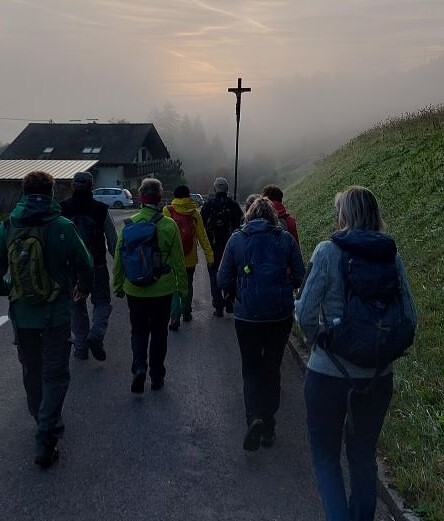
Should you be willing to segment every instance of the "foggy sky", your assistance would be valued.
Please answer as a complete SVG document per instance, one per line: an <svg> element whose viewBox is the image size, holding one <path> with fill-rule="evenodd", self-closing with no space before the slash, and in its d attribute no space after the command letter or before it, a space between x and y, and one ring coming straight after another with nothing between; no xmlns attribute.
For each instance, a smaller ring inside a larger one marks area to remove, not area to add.
<svg viewBox="0 0 444 521"><path fill-rule="evenodd" d="M0 142L11 142L30 120L63 121L96 118L101 122L123 118L131 122L146 122L151 111L170 101L180 113L200 117L209 136L218 134L227 146L233 143L235 98L226 88L236 86L238 76L252 91L242 97L241 141L244 153L251 153L283 143L335 134L352 136L380 119L443 102L444 58L444 8L442 0L47 0L3 0L0 4Z"/></svg>

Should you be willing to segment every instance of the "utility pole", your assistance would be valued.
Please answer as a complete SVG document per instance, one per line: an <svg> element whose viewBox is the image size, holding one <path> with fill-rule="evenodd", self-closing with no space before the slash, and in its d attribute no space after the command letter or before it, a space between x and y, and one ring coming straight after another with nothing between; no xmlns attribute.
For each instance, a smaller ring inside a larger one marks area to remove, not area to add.
<svg viewBox="0 0 444 521"><path fill-rule="evenodd" d="M242 78L238 78L238 84L237 88L228 88L228 92L234 93L237 99L236 104L236 143L235 166L235 173L234 196L234 200L237 200L237 187L238 165L238 159L239 137L240 114L241 110L241 99L242 93L247 92L251 92L251 88L242 88Z"/></svg>

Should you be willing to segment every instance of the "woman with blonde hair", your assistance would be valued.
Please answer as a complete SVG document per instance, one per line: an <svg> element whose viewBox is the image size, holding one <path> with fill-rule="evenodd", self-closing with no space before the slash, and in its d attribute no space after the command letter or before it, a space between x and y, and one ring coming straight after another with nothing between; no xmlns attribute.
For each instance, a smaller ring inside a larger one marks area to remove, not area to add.
<svg viewBox="0 0 444 521"><path fill-rule="evenodd" d="M217 276L219 287L235 296L234 311L236 332L241 353L247 428L243 444L245 450L257 450L261 444L265 447L271 447L275 439L275 415L280 405L280 368L285 346L288 340L293 321L293 290L300 287L305 271L299 248L293 236L278 225L278 218L273 206L269 199L259 196L253 202L246 213L244 226L233 234L228 241Z"/></svg>
<svg viewBox="0 0 444 521"><path fill-rule="evenodd" d="M376 198L370 190L359 186L352 186L336 195L334 206L338 231L327 241L320 242L313 252L304 282L295 303L296 318L311 352L306 376L305 391L308 433L317 482L327 521L373 521L375 512L377 475L376 452L377 442L393 392L392 363L370 366L364 366L359 362L332 352L330 332L334 326L345 322L345 298L349 288L346 268L351 270L349 262L360 263L379 276L374 279L376 288L382 287L378 282L382 279L390 282L402 301L405 315L413 330L416 323L416 313L404 266L392 238L384 233L385 227ZM344 425L346 450L350 480L350 499L346 495L340 461ZM361 340L365 328L357 327ZM341 345L349 344L343 336Z"/></svg>

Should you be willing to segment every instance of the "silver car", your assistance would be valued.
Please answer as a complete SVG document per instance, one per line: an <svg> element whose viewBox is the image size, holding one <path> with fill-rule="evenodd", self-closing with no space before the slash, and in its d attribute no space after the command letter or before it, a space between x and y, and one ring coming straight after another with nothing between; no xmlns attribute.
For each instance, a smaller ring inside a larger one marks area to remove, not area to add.
<svg viewBox="0 0 444 521"><path fill-rule="evenodd" d="M93 198L98 201L105 203L108 207L120 209L133 206L133 198L131 193L129 190L120 188L100 188L93 190Z"/></svg>

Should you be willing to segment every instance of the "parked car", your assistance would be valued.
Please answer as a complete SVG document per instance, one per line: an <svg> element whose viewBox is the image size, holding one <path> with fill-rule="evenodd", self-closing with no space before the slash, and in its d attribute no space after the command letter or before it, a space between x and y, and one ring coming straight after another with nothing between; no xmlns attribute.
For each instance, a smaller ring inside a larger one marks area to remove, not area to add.
<svg viewBox="0 0 444 521"><path fill-rule="evenodd" d="M93 198L98 201L105 203L108 207L121 209L125 207L133 207L133 198L131 193L129 190L120 188L99 188L94 190L93 191Z"/></svg>
<svg viewBox="0 0 444 521"><path fill-rule="evenodd" d="M205 202L203 197L201 194L197 193L190 193L190 198L196 203L198 207L201 207L204 203Z"/></svg>

